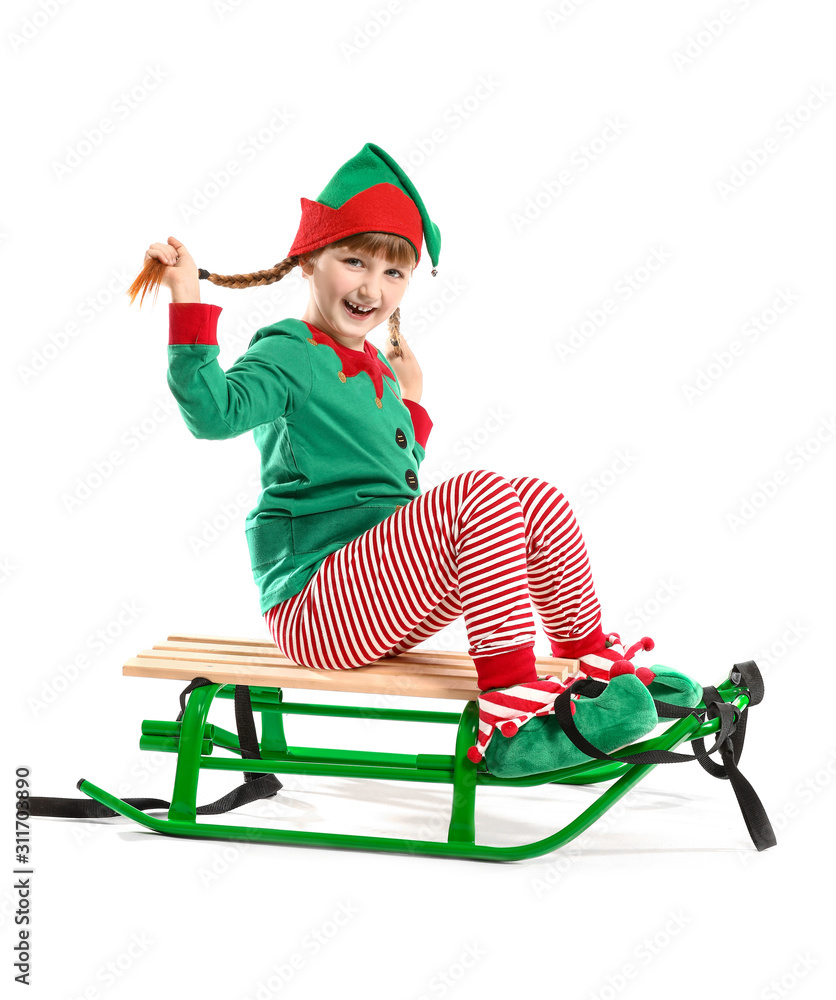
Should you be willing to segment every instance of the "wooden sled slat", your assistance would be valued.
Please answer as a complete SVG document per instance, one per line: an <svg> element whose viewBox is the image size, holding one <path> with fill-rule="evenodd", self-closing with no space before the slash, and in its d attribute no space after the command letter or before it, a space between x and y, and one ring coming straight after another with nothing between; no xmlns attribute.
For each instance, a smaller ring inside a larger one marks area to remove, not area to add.
<svg viewBox="0 0 836 1000"><path fill-rule="evenodd" d="M435 650L413 651L394 657L385 657L365 666L349 669L321 670L298 665L284 657L274 643L267 640L174 633L167 640L130 658L123 666L123 675L188 680L202 675L216 683L282 687L332 691L452 699L470 701L479 696L475 664L467 654ZM564 677L578 670L578 660L549 657L537 658L537 674Z"/></svg>

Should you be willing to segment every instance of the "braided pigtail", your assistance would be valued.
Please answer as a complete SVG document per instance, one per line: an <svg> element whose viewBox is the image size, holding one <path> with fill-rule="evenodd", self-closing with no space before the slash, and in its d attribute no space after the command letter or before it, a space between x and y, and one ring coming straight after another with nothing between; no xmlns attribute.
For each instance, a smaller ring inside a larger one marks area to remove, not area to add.
<svg viewBox="0 0 836 1000"><path fill-rule="evenodd" d="M300 261L299 256L290 256L269 269L253 272L231 275L220 275L201 268L197 271L199 279L205 279L222 287L239 289L270 284L280 280L288 274Z"/></svg>
<svg viewBox="0 0 836 1000"><path fill-rule="evenodd" d="M395 350L396 356L401 357L402 355L399 336L400 332L400 310L398 306L390 316L388 320L389 339Z"/></svg>
<svg viewBox="0 0 836 1000"><path fill-rule="evenodd" d="M239 289L270 284L280 280L301 261L297 255L286 258L269 269L241 274L223 275L211 272L205 269L198 269L198 278L208 280L219 286ZM167 265L159 259L149 257L137 277L127 291L132 305L137 295L141 293L140 308L146 293L153 291L155 301Z"/></svg>

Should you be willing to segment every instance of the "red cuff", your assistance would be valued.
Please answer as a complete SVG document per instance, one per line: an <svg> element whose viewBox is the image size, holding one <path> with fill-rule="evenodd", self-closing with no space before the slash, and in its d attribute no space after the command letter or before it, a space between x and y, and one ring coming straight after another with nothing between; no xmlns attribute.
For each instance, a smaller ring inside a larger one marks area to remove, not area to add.
<svg viewBox="0 0 836 1000"><path fill-rule="evenodd" d="M490 655L472 657L477 670L477 682L481 692L493 688L501 688L537 680L537 665L532 643L501 653Z"/></svg>
<svg viewBox="0 0 836 1000"><path fill-rule="evenodd" d="M222 307L212 304L196 302L170 302L169 307L169 345L182 344L201 344L217 346L217 321Z"/></svg>
<svg viewBox="0 0 836 1000"><path fill-rule="evenodd" d="M553 656L559 658L571 658L576 659L587 654L599 651L605 644L605 637L600 624L594 632L584 637L573 640L562 640L550 639Z"/></svg>
<svg viewBox="0 0 836 1000"><path fill-rule="evenodd" d="M426 449L426 445L433 423L424 407L420 403L407 399L402 400L409 410L412 420L414 429L415 439L422 447Z"/></svg>

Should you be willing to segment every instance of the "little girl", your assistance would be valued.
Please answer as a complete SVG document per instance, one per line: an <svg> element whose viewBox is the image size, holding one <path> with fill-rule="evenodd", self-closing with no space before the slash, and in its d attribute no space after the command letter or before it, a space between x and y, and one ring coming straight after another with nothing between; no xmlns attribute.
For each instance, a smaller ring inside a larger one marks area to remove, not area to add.
<svg viewBox="0 0 836 1000"><path fill-rule="evenodd" d="M302 223L286 258L269 270L228 277L199 269L183 244L173 237L149 247L145 267L129 293L162 284L171 290L168 383L190 431L198 438L224 439L252 430L261 455L261 494L246 522L246 535L262 613L279 650L292 661L316 669L350 669L410 650L463 614L481 693L478 742L467 755L500 776L526 775L589 761L563 733L553 712L554 698L568 685L536 673L534 603L556 657L578 658L582 675L608 682L599 697L572 697L576 726L595 746L608 753L646 734L658 723L653 697L689 706L699 704L702 688L685 676L660 666L635 668L631 660L638 648L654 648L647 636L625 650L617 633L604 633L584 542L568 501L553 485L534 477L507 478L490 470L465 471L421 494L417 477L433 422L421 404L422 372L399 327L399 305L421 255L422 237L435 267L441 238L415 188L400 166L376 144L368 143L338 170L315 202L302 197ZM219 367L216 326L221 307L200 303L199 278L233 289L278 282L297 264L309 283L310 299L302 319L284 319L256 331L245 353L225 372ZM366 340L369 332L386 320L389 333L385 354Z"/></svg>

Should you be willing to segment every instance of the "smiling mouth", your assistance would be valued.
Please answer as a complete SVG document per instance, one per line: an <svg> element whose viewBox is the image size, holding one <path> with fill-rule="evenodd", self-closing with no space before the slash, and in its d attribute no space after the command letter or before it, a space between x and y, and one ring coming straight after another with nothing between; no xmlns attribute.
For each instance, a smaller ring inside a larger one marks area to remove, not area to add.
<svg viewBox="0 0 836 1000"><path fill-rule="evenodd" d="M358 319L364 319L372 315L376 311L376 307L370 309L365 311L355 308L349 300L343 298L342 302L347 313L351 316Z"/></svg>

